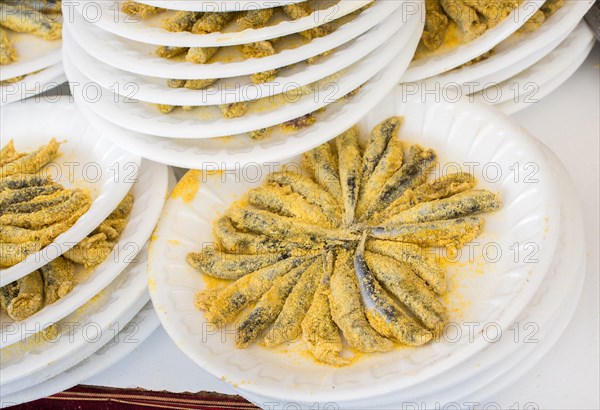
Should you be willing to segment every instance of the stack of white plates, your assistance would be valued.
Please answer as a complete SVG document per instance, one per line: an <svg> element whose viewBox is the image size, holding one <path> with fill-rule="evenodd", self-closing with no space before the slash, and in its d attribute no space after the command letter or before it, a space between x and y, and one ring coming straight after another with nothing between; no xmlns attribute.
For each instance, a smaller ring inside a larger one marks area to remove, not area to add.
<svg viewBox="0 0 600 410"><path fill-rule="evenodd" d="M403 115L404 121L401 135L425 147L433 147L442 159L440 169L472 172L486 188L499 193L504 203L500 211L486 217L486 234L470 244L459 263L448 266L449 284L450 324L440 339L420 348L406 348L382 354L363 355L349 367L333 368L313 362L295 342L274 351L257 345L237 350L230 329L212 329L194 303L194 294L205 286L203 278L186 265L186 254L212 241L211 222L233 201L249 188L261 183L254 178L251 182L233 172L211 175L191 171L180 182L182 195L168 199L150 245L148 270L151 296L161 322L178 347L200 366L218 378L232 384L245 397L263 407L326 408L334 402L336 408L401 408L409 403L416 408L434 408L437 403L471 403L515 381L548 351L569 322L581 290L585 269L585 251L581 213L572 185L559 163L547 149L505 115L480 104L440 102L417 95L409 96L406 88L398 87L358 124L365 131L390 115ZM267 172L257 174L266 178Z"/></svg>
<svg viewBox="0 0 600 410"><path fill-rule="evenodd" d="M9 36L18 56L18 60L10 64L0 66L0 106L16 101L22 100L51 90L66 81L61 62L61 52L62 40L46 41L32 35L9 31Z"/></svg>
<svg viewBox="0 0 600 410"><path fill-rule="evenodd" d="M29 400L33 391L56 392L64 388L65 381L45 386L44 383L81 362L115 338L149 300L146 282L146 244L161 213L169 182L169 171L166 166L142 160L104 139L81 115L74 104L64 97L62 101L46 102L28 101L22 104L3 107L1 132L4 139L14 139L17 149L33 149L54 137L64 141L61 145L62 155L57 158L52 173L57 181L68 187L76 186L88 190L94 199L90 209L68 230L57 237L53 243L20 263L0 272L1 287L28 274L58 257L96 228L113 210L129 191L134 196L134 204L125 227L113 251L105 261L86 273L72 291L59 300L22 321L13 321L2 311L0 321L0 368L2 375L0 386L2 406L13 401ZM54 336L42 331L52 325L57 325L58 336ZM76 384L84 378L68 377L69 383ZM135 335L130 340L139 342L143 340Z"/></svg>
<svg viewBox="0 0 600 410"><path fill-rule="evenodd" d="M461 96L496 106L506 113L512 113L537 102L567 80L583 62L591 50L594 43L593 31L581 19L593 4L593 0L565 0L565 4L556 12L546 19L539 29L526 33L517 31L523 24L539 7L544 1L525 1L514 15L472 42L438 55L413 62L403 78L402 82L415 82L427 90L442 90L453 99ZM491 57L470 65L463 66L465 63L493 49Z"/></svg>
<svg viewBox="0 0 600 410"><path fill-rule="evenodd" d="M85 0L76 7L62 11L67 15L64 33L64 65L76 101L90 120L117 144L144 157L172 165L193 168L209 163L230 168L241 162L279 160L305 151L333 137L349 127L370 110L400 79L416 49L423 27L419 8L424 2L376 1L366 8L370 1L342 0L331 4L300 20L288 21L279 16L267 27L232 33L227 27L222 32L207 34L175 33L162 30L159 25L164 13L131 24L129 16L119 12L122 1L94 2ZM215 63L193 64L180 59L164 59L153 55L157 45L177 47L223 47ZM277 38L278 54L258 59L239 59L239 45ZM328 22L339 26L332 34L299 45L297 33ZM204 79L221 78L218 82L205 90L167 87L167 79ZM275 126L303 116L314 112L317 122L296 132L285 132ZM250 101L249 111L240 118L224 119L218 105ZM251 83L251 74L280 68L276 81L258 85ZM203 10L209 2L169 2L159 3L168 9ZM190 112L180 109L165 115L158 112L155 104L194 107ZM251 140L249 132L274 127L272 133L262 141ZM217 2L228 10L247 10L245 2ZM251 2L253 8L293 3L289 1ZM309 65L306 60L316 56L317 61ZM353 97L340 99L354 90Z"/></svg>

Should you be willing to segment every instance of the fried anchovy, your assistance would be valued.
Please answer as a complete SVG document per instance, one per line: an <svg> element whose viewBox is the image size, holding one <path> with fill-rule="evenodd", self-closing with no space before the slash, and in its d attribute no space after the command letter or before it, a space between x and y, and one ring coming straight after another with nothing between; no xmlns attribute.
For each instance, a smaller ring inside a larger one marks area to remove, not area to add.
<svg viewBox="0 0 600 410"><path fill-rule="evenodd" d="M4 206L2 210L0 210L0 215L11 213L19 214L20 213L29 213L41 211L44 209L60 204L68 200L73 196L74 192L69 190L61 190L57 189L52 193L53 187L51 185L44 187L37 187L37 189L41 188L45 188L46 193L39 195L28 201L17 202ZM26 191L26 189L16 192ZM14 200L14 197L9 199Z"/></svg>
<svg viewBox="0 0 600 410"><path fill-rule="evenodd" d="M114 242L108 241L106 235L102 233L98 233L85 238L63 254L63 256L73 262L84 265L87 269L88 268L98 265L108 258L115 244Z"/></svg>
<svg viewBox="0 0 600 410"><path fill-rule="evenodd" d="M49 184L40 186L34 186L16 190L10 190L0 191L0 208L0 215L5 213L12 212L10 207L14 204L19 204L33 200L33 199L41 196L46 197L59 191L61 192L65 192L61 186L50 182Z"/></svg>
<svg viewBox="0 0 600 410"><path fill-rule="evenodd" d="M432 338L432 334L403 312L387 294L375 278L368 265L364 257L364 241L354 255L354 267L362 300L364 304L366 316L370 325L378 332L386 337L406 345L413 346L420 346L429 342Z"/></svg>
<svg viewBox="0 0 600 410"><path fill-rule="evenodd" d="M237 329L236 346L239 348L244 348L256 341L266 328L277 319L282 309L287 298L307 269L307 265L301 265L291 270L289 273L276 279L271 287L260 299L251 312L241 321L240 325Z"/></svg>
<svg viewBox="0 0 600 410"><path fill-rule="evenodd" d="M340 182L339 172L337 167L337 163L332 152L329 144L323 144L305 153L302 158L302 164L311 172L313 179L332 195L333 198L342 198L342 194Z"/></svg>
<svg viewBox="0 0 600 410"><path fill-rule="evenodd" d="M307 264L312 263L313 257L308 260L304 257L292 257L281 261L247 275L239 279L228 286L223 290L212 304L206 315L209 322L216 324L224 324L229 323L236 317L239 312L252 303L260 299L264 293L269 290L275 279L284 275L292 269L303 263Z"/></svg>
<svg viewBox="0 0 600 410"><path fill-rule="evenodd" d="M268 333L265 337L263 341L266 346L275 346L287 341L296 339L301 333L301 324L312 302L319 280L322 276L323 272L322 263L321 259L316 259L306 270L285 301L284 305Z"/></svg>
<svg viewBox="0 0 600 410"><path fill-rule="evenodd" d="M60 144L53 138L49 143L26 155L14 161L0 167L0 178L11 176L17 174L32 174L37 172L44 166L53 160L58 156L58 151Z"/></svg>
<svg viewBox="0 0 600 410"><path fill-rule="evenodd" d="M236 20L237 24L242 30L250 28L259 28L263 27L268 23L271 18L273 14L274 8L265 8L263 9L258 9L246 11L243 15Z"/></svg>
<svg viewBox="0 0 600 410"><path fill-rule="evenodd" d="M62 256L55 259L46 265L40 268L44 283L45 304L47 305L55 302L69 293L73 289L76 284L75 271L75 266Z"/></svg>
<svg viewBox="0 0 600 410"><path fill-rule="evenodd" d="M186 61L197 64L203 64L208 63L213 56L217 53L220 47L190 47L186 55Z"/></svg>
<svg viewBox="0 0 600 410"><path fill-rule="evenodd" d="M27 256L40 250L42 244L38 241L30 241L32 242L14 243L0 243L0 268L8 268L21 262L27 258Z"/></svg>
<svg viewBox="0 0 600 410"><path fill-rule="evenodd" d="M246 114L249 108L250 104L246 101L237 102L233 103L220 105L219 107L224 118L237 118L241 117Z"/></svg>
<svg viewBox="0 0 600 410"><path fill-rule="evenodd" d="M445 325L447 317L447 312L445 307L438 301L434 292L405 264L400 263L389 257L370 252L365 252L365 259L376 279L393 295L416 317L422 322L424 326L435 334L439 334Z"/></svg>
<svg viewBox="0 0 600 410"><path fill-rule="evenodd" d="M81 192L75 192L72 197L60 204L46 208L46 209L25 215L17 213L11 213L0 216L0 225L8 225L31 229L38 229L42 227L62 220L75 214L82 215L88 210L91 204L91 199L88 195Z"/></svg>
<svg viewBox="0 0 600 410"><path fill-rule="evenodd" d="M358 131L355 127L349 130L337 137L335 141L338 153L339 173L344 209L344 226L348 227L354 222L355 214L355 209L359 193L359 186L361 178L361 155L358 143Z"/></svg>
<svg viewBox="0 0 600 410"><path fill-rule="evenodd" d="M160 46L156 48L155 53L158 57L165 58L173 58L188 52L191 49L187 47L165 46Z"/></svg>
<svg viewBox="0 0 600 410"><path fill-rule="evenodd" d="M472 40L484 32L487 28L485 24L481 22L475 10L465 4L464 0L441 0L440 3L445 12L458 26L464 34L467 40Z"/></svg>
<svg viewBox="0 0 600 410"><path fill-rule="evenodd" d="M26 174L24 175L12 175L9 177L3 177L0 181L0 192L3 192L8 189L13 190L17 190L32 187L38 187L54 183L49 176L45 176L36 174Z"/></svg>
<svg viewBox="0 0 600 410"><path fill-rule="evenodd" d="M302 335L303 339L307 344L310 351L317 360L324 363L335 366L344 366L350 364L349 360L340 356L343 347L343 343L337 326L333 320L329 300L329 290L330 282L334 267L335 260L333 252L331 251L326 254L324 262L324 272L311 304L302 322Z"/></svg>
<svg viewBox="0 0 600 410"><path fill-rule="evenodd" d="M205 12L195 23L192 28L192 33L199 34L206 34L216 32L221 30L227 24L232 21L236 14L235 12Z"/></svg>
<svg viewBox="0 0 600 410"><path fill-rule="evenodd" d="M313 248L312 244L300 243L296 243L292 241L269 237L265 235L260 235L238 231L234 226L230 218L225 215L213 223L213 233L221 249L227 252L233 253L250 254L258 254L299 251L306 250Z"/></svg>
<svg viewBox="0 0 600 410"><path fill-rule="evenodd" d="M22 155L15 150L14 145L14 141L10 140L7 144L0 149L0 167L8 163L13 161Z"/></svg>
<svg viewBox="0 0 600 410"><path fill-rule="evenodd" d="M442 46L449 26L449 21L442 8L439 0L426 0L425 3L426 10L425 15L425 25L421 40L427 49L431 50L435 50Z"/></svg>
<svg viewBox="0 0 600 410"><path fill-rule="evenodd" d="M7 65L13 62L18 60L18 54L7 32L4 28L0 27L0 65Z"/></svg>
<svg viewBox="0 0 600 410"><path fill-rule="evenodd" d="M292 191L289 187L273 184L269 184L250 190L246 195L248 203L254 206L288 217L293 217L300 221L316 225L331 226L327 218L319 207L306 201L304 197Z"/></svg>
<svg viewBox="0 0 600 410"><path fill-rule="evenodd" d="M179 32L190 31L196 22L202 15L203 13L194 12L188 11L178 11L173 15L162 20L161 27L166 30L172 32Z"/></svg>
<svg viewBox="0 0 600 410"><path fill-rule="evenodd" d="M489 2L490 1L472 0L462 0L466 5L476 10L478 14L484 17L488 28L494 26L507 17L519 4L519 0L508 0Z"/></svg>
<svg viewBox="0 0 600 410"><path fill-rule="evenodd" d="M0 24L4 27L19 33L28 33L48 41L60 39L62 35L62 22L54 21L47 16L35 10L21 8L0 3Z"/></svg>
<svg viewBox="0 0 600 410"><path fill-rule="evenodd" d="M331 280L329 299L333 320L341 330L351 347L363 352L385 352L392 349L393 343L388 339L382 336L373 329L367 320L363 306L361 302L357 278L353 271L351 254L343 251L336 258L334 270Z"/></svg>
<svg viewBox="0 0 600 410"><path fill-rule="evenodd" d="M390 257L402 263L406 264L438 294L444 294L446 291L446 283L445 274L437 264L424 255L422 249L415 245L391 241L371 239L366 242L366 250Z"/></svg>
<svg viewBox="0 0 600 410"><path fill-rule="evenodd" d="M424 247L448 247L454 250L461 248L464 244L474 239L481 231L483 227L483 219L474 217L418 223L401 224L395 225L390 223L383 226L372 229L371 236L377 238L415 244Z"/></svg>
<svg viewBox="0 0 600 410"><path fill-rule="evenodd" d="M364 214L361 215L363 220L367 220L372 217L375 213L386 208L405 193L409 189L422 184L425 180L428 173L434 165L437 157L434 151L430 150L424 150L421 146L414 145L410 148L407 160L395 174L389 178L373 198Z"/></svg>
<svg viewBox="0 0 600 410"><path fill-rule="evenodd" d="M390 218L386 222L386 226L400 226L398 224L427 222L459 218L486 212L497 210L502 206L497 194L484 190L469 190L450 197L433 201L420 203L409 209L401 212Z"/></svg>
<svg viewBox="0 0 600 410"><path fill-rule="evenodd" d="M365 150L362 167L363 173L360 189L360 194L357 206L357 215L362 216L373 199L381 189L387 180L388 180L400 169L403 159L403 148L398 138L398 133L402 123L402 118L398 117L391 117L379 123L372 131L370 138Z"/></svg>
<svg viewBox="0 0 600 410"><path fill-rule="evenodd" d="M184 87L188 89L195 90L201 90L205 89L213 84L219 80L217 79L192 79L185 81Z"/></svg>
<svg viewBox="0 0 600 410"><path fill-rule="evenodd" d="M235 253L226 253L216 250L212 247L207 247L199 253L191 252L187 254L186 260L189 265L200 272L219 279L236 280L246 275L269 265L271 265L288 256L284 253L250 255Z"/></svg>
<svg viewBox="0 0 600 410"><path fill-rule="evenodd" d="M334 242L353 241L357 240L356 234L343 230L326 228L299 222L295 219L274 214L266 211L235 207L228 210L228 215L236 226L243 229L273 237L278 237L290 238L297 243L306 242L311 244L315 242Z"/></svg>
<svg viewBox="0 0 600 410"><path fill-rule="evenodd" d="M38 270L26 276L1 288L0 289L0 305L8 314L13 320L18 321L24 320L39 311L43 306L43 294L44 290L42 277Z"/></svg>
<svg viewBox="0 0 600 410"><path fill-rule="evenodd" d="M470 174L461 172L446 175L438 178L430 182L425 183L411 190L406 191L404 195L396 200L387 209L375 214L371 221L377 223L384 221L400 212L405 210L419 203L424 202L432 201L449 197L468 190L474 187L476 183L476 179Z"/></svg>
<svg viewBox="0 0 600 410"><path fill-rule="evenodd" d="M276 172L269 175L269 181L285 186L289 186L292 191L297 193L305 198L308 202L321 207L324 213L332 224L337 225L342 220L341 211L338 203L332 195L309 178L301 174L286 171L282 172Z"/></svg>
<svg viewBox="0 0 600 410"><path fill-rule="evenodd" d="M132 0L127 0L121 5L121 10L125 13L132 16L138 16L141 18L146 18L164 11L164 9L136 2Z"/></svg>

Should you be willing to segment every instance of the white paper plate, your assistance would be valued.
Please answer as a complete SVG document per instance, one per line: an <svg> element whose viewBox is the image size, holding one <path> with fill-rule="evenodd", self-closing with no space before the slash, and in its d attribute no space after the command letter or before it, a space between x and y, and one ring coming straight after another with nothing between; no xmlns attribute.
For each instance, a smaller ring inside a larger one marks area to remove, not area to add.
<svg viewBox="0 0 600 410"><path fill-rule="evenodd" d="M0 71L0 81L6 80L37 71L56 64L61 61L61 50L62 40L46 41L29 34L17 33L10 30L9 35L19 57L18 61L12 63L7 65L2 65Z"/></svg>
<svg viewBox="0 0 600 410"><path fill-rule="evenodd" d="M306 0L238 0L234 1L226 0L197 0L193 1L185 0L142 0L138 2L141 3L168 9L195 11L222 11L241 11L254 9L271 8L289 4L297 3Z"/></svg>
<svg viewBox="0 0 600 410"><path fill-rule="evenodd" d="M54 340L45 340L41 334L30 336L30 338L1 350L2 356L0 367L2 372L1 389L3 395L11 394L43 382L67 370L91 355L122 330L148 301L146 274L147 270L147 246L141 252L122 274L84 306L57 323L63 333Z"/></svg>
<svg viewBox="0 0 600 410"><path fill-rule="evenodd" d="M482 247L492 241L506 251L497 263L479 264L471 268L450 267L449 280L459 289L453 297L469 302L458 317L450 317L462 328L459 340L445 340L417 349L403 349L385 354L366 356L349 368L334 369L318 365L303 356L271 352L255 345L245 350L235 349L232 337L223 342L219 333L213 339L202 332L205 316L194 307L194 293L204 287L203 279L185 264L185 254L212 240L211 223L233 200L258 182L256 177L253 184L238 180L234 184L235 172L221 174L217 177L201 174L202 181L193 199L187 202L174 197L168 201L150 246L149 265L152 298L164 328L181 350L210 373L253 394L265 395L291 401L350 401L384 394L421 383L452 368L488 346L480 332L470 341L466 322L495 323L502 329L508 328L535 294L548 269L558 241L560 214L559 196L545 159L538 146L523 129L489 108L464 103L452 104L423 103L420 98L405 96L399 87L359 124L365 131L389 115L402 115L406 118L402 134L406 139L437 150L443 164L453 161L463 165L472 160L480 165L493 164L497 170L504 170L496 182L482 185L501 194L505 206L497 213L486 217L487 235L477 240ZM537 263L516 262L507 249L515 243L526 249L530 243L537 244ZM535 184L515 182L510 167L516 164L537 164ZM265 169L253 166L251 174L266 177Z"/></svg>
<svg viewBox="0 0 600 410"><path fill-rule="evenodd" d="M418 403L425 408L435 408L436 403L460 403L475 402L484 403L483 391L496 390L499 383L505 386L516 381L525 370L532 367L554 344L568 325L579 299L586 271L585 238L581 205L573 184L561 163L548 148L539 144L548 161L549 168L559 186L561 206L560 238L556 253L552 258L552 264L542 284L529 304L515 321L517 328L508 329L500 339L490 343L483 351L451 370L451 377L444 373L424 383L377 398L371 398L367 401L336 402L340 408L351 409L395 410L401 407L400 403ZM272 398L250 395L242 389L237 389L244 397L264 407ZM475 331L480 330L486 323L473 324ZM301 408L308 408L315 403L301 403ZM280 407L287 404L279 402Z"/></svg>
<svg viewBox="0 0 600 410"><path fill-rule="evenodd" d="M44 382L8 395L0 396L0 408L40 399L68 389L92 377L115 364L137 348L156 330L160 323L151 303L149 301L120 332L96 352L73 367Z"/></svg>
<svg viewBox="0 0 600 410"><path fill-rule="evenodd" d="M87 22L77 13L73 13L73 20L65 25L79 45L86 50L90 50L97 59L115 67L138 74L162 78L179 78L183 79L200 78L219 78L241 76L278 68L302 61L337 47L359 36L381 22L401 6L403 2L391 1L381 1L364 11L349 23L343 25L327 36L315 39L304 45L291 49L284 50L274 55L258 59L249 59L224 63L195 64L179 59L165 59L154 55L155 46L128 40L107 32ZM237 57L238 53L233 47L230 52Z"/></svg>
<svg viewBox="0 0 600 410"><path fill-rule="evenodd" d="M515 33L494 47L496 53L487 60L433 77L427 80L427 83L439 83L443 85L451 83L464 84L468 82L478 82L484 84L490 80L480 80L499 72L503 72L501 81L505 80L537 62L564 40L575 27L587 10L585 1L571 1L567 0L564 6L546 20L538 30L530 33Z"/></svg>
<svg viewBox="0 0 600 410"><path fill-rule="evenodd" d="M100 99L88 100L91 109L106 119L122 127L138 132L172 138L210 138L228 136L268 127L282 123L315 111L334 102L363 84L397 58L410 58L414 49L407 46L412 36L421 24L419 17L415 15L408 24L387 42L366 57L341 71L318 81L312 85L312 92L299 98L288 97L284 94L252 102L247 113L241 118L224 119L218 106L205 106L195 108L191 111L178 110L167 115L160 113L154 105L141 101L137 102L129 98L115 95L112 91L96 87L103 93ZM81 84L83 89L93 81L77 69L71 58L66 55L63 62L67 76L73 84Z"/></svg>
<svg viewBox="0 0 600 410"><path fill-rule="evenodd" d="M484 90L469 96L469 98L491 104L506 113L511 114L534 104L557 88L569 78L586 59L595 44L595 38L592 31L585 22L581 22L568 38L549 54L537 63L513 77Z"/></svg>
<svg viewBox="0 0 600 410"><path fill-rule="evenodd" d="M403 78L402 82L415 82L447 71L466 63L490 50L517 30L539 9L545 0L526 0L503 21L487 31L482 35L469 43L465 44L445 50L439 51L430 56L423 57L413 62ZM589 2L589 0L577 1L579 3Z"/></svg>
<svg viewBox="0 0 600 410"><path fill-rule="evenodd" d="M105 136L126 149L158 162L185 168L224 169L235 169L244 165L265 162L280 161L302 153L336 136L354 124L380 101L398 81L409 63L412 53L396 60L388 67L366 83L357 94L347 101L330 104L325 111L314 115L317 119L315 124L295 133L287 133L277 129L267 138L261 141L254 141L246 133L226 138L196 140L163 138L155 136L136 133L117 126L99 116L93 110L92 104L83 104L76 100L81 110L91 123L102 129ZM407 48L414 51L420 37L420 32L415 34Z"/></svg>
<svg viewBox="0 0 600 410"><path fill-rule="evenodd" d="M515 321L518 327L503 334L501 338L477 355L452 369L451 377L447 374L443 374L425 383L381 397L373 398L367 401L336 402L340 409L395 410L401 407L401 403L417 403L424 408L435 408L436 404L459 403L485 403L486 398L515 382L540 361L564 332L577 306L585 278L586 267L585 238L580 202L565 169L551 151L544 147L555 177L560 186L561 212L560 242L550 268L543 283L530 303ZM238 392L247 399L264 408L275 399L250 394L238 387ZM297 408L310 408L315 403L295 403ZM285 406L286 402L276 402L280 406Z"/></svg>
<svg viewBox="0 0 600 410"><path fill-rule="evenodd" d="M281 12L276 11L267 27L237 31L234 23L232 27L227 27L221 32L206 34L194 34L190 32L170 32L161 28L161 21L174 13L162 13L143 19L127 15L119 10L124 0L104 1L85 0L76 4L76 10L89 22L104 30L128 39L149 44L188 47L204 47L229 46L261 41L296 33L330 22L349 14L370 3L373 0L342 0L338 2L330 0L322 3L319 9L309 16L295 20L291 20Z"/></svg>
<svg viewBox="0 0 600 410"><path fill-rule="evenodd" d="M88 188L94 200L88 211L68 230L59 236L49 245L40 251L30 255L23 261L9 268L0 270L0 286L4 286L43 266L62 254L84 238L104 220L120 202L133 185L141 163L141 158L123 150L106 139L102 138L95 128L89 124L77 110L74 104L68 103L69 97L53 97L45 101L27 101L18 105L14 104L2 108L1 134L4 142L14 138L17 150L32 149L48 142L52 137L66 141L61 147L62 155L55 160L56 166L51 168L52 174L61 183L68 187Z"/></svg>
<svg viewBox="0 0 600 410"><path fill-rule="evenodd" d="M23 80L13 83L2 85L0 87L0 105L3 105L35 96L52 89L66 81L62 64L58 63L33 74L28 74Z"/></svg>
<svg viewBox="0 0 600 410"><path fill-rule="evenodd" d="M120 95L151 102L161 102L173 105L216 105L244 101L276 95L296 87L306 85L337 72L361 59L378 47L401 28L408 30L404 25L398 25L396 21L402 18L402 10L398 10L386 20L354 40L339 47L326 56L319 57L317 62L313 64L302 62L281 69L275 81L259 85L252 83L250 76L235 77L222 79L207 90L191 90L183 88L175 89L168 87L165 79L138 75L112 67L97 60L80 47L70 36L67 30L64 34L64 52L83 73L104 88L114 90Z"/></svg>
<svg viewBox="0 0 600 410"><path fill-rule="evenodd" d="M31 329L43 329L60 320L80 307L112 282L134 258L148 240L161 213L164 201L168 193L168 182L169 172L166 166L144 160L139 174L131 192L134 197L134 204L126 226L110 256L92 272L67 295L55 303L46 307L25 320L17 322L11 320L5 312L0 312L0 348L4 348L23 339L28 336Z"/></svg>

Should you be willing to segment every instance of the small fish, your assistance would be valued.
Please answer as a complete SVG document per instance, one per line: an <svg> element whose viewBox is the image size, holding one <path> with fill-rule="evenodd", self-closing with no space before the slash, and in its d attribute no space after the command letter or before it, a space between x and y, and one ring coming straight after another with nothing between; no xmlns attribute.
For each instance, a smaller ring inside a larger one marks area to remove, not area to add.
<svg viewBox="0 0 600 410"><path fill-rule="evenodd" d="M414 145L410 147L408 157L406 161L398 171L387 180L370 202L369 206L362 216L362 220L368 220L376 213L390 206L395 200L403 195L408 190L422 184L427 177L428 173L435 164L437 156L432 150L426 150L419 146Z"/></svg>
<svg viewBox="0 0 600 410"><path fill-rule="evenodd" d="M309 258L303 257L291 257L242 277L226 287L219 295L205 314L210 323L219 324L223 324L230 323L243 309L261 298L263 294L271 288L273 281L301 264L309 265L314 259L314 257Z"/></svg>
<svg viewBox="0 0 600 410"><path fill-rule="evenodd" d="M61 256L53 260L46 265L40 268L44 283L44 303L47 305L57 301L69 293L76 286L75 267L69 260Z"/></svg>
<svg viewBox="0 0 600 410"><path fill-rule="evenodd" d="M300 222L293 218L278 215L262 210L235 207L228 210L227 214L238 228L256 233L278 238L283 237L298 243L314 244L314 242L328 242L339 243L347 241L356 241L358 238L356 234L349 231L338 229L331 229Z"/></svg>
<svg viewBox="0 0 600 410"><path fill-rule="evenodd" d="M274 8L265 8L259 9L245 11L236 21L239 27L243 30L251 28L261 28L267 25L267 24L273 15Z"/></svg>
<svg viewBox="0 0 600 410"><path fill-rule="evenodd" d="M219 51L220 47L190 47L184 59L188 62L196 64L204 64L208 63L213 56Z"/></svg>
<svg viewBox="0 0 600 410"><path fill-rule="evenodd" d="M370 235L375 238L383 239L415 244L425 248L432 247L447 247L451 249L456 250L472 240L480 233L483 228L483 219L474 217L466 217L466 218L417 223L404 223L396 224L388 223L380 227L372 229Z"/></svg>
<svg viewBox="0 0 600 410"><path fill-rule="evenodd" d="M350 346L362 352L385 352L392 349L393 343L388 339L382 336L373 329L367 320L359 291L358 281L353 270L351 255L345 250L337 254L331 281L329 299L333 320L340 329Z"/></svg>
<svg viewBox="0 0 600 410"><path fill-rule="evenodd" d="M329 144L325 143L305 153L302 158L302 163L312 174L314 180L327 191L331 194L333 198L339 198L341 201L342 195L339 173L336 160L332 152Z"/></svg>
<svg viewBox="0 0 600 410"><path fill-rule="evenodd" d="M328 220L334 225L339 224L342 218L342 213L338 202L332 195L309 178L301 174L284 171L282 172L276 172L269 175L269 181L285 186L289 186L292 191L304 197L308 202L321 207Z"/></svg>
<svg viewBox="0 0 600 410"><path fill-rule="evenodd" d="M339 355L343 349L343 343L341 338L339 329L332 318L329 300L329 289L331 277L334 269L335 257L333 252L329 251L325 256L323 263L324 272L311 304L301 324L302 330L302 338L307 344L310 351L318 361L334 366L345 366L350 364L350 360Z"/></svg>
<svg viewBox="0 0 600 410"><path fill-rule="evenodd" d="M391 117L378 124L372 131L370 140L367 146L363 163L363 170L368 173L368 177L363 177L361 184L360 195L357 207L357 213L359 216L363 215L367 208L388 179L389 179L399 170L402 165L403 159L403 146L398 137L398 133L403 121L402 117ZM367 154L369 157L367 161Z"/></svg>
<svg viewBox="0 0 600 410"><path fill-rule="evenodd" d="M289 256L284 253L273 253L254 255L250 255L235 253L225 253L214 249L214 247L207 247L199 253L191 252L187 254L186 259L187 263L195 269L200 272L219 279L236 280L248 274L275 263Z"/></svg>
<svg viewBox="0 0 600 410"><path fill-rule="evenodd" d="M306 266L301 265L291 270L289 273L276 279L271 287L260 299L253 309L241 322L237 330L236 347L240 348L244 348L256 341L266 328L277 319L284 306L286 300L306 270Z"/></svg>
<svg viewBox="0 0 600 410"><path fill-rule="evenodd" d="M435 293L440 295L446 293L446 282L445 275L441 268L433 261L428 258L418 246L410 244L383 240L370 239L366 243L366 250L382 255L390 257L409 266L422 279L433 289Z"/></svg>
<svg viewBox="0 0 600 410"><path fill-rule="evenodd" d="M432 334L403 312L387 294L375 278L368 265L364 257L364 241L361 248L360 246L354 256L354 267L362 300L364 304L366 316L371 326L378 332L388 338L395 340L400 343L411 346L420 346L425 344L432 339Z"/></svg>
<svg viewBox="0 0 600 410"><path fill-rule="evenodd" d="M300 279L286 299L280 313L263 341L266 346L275 346L287 341L296 339L301 333L301 324L311 304L320 279L323 273L321 259L315 259L302 275Z"/></svg>
<svg viewBox="0 0 600 410"><path fill-rule="evenodd" d="M269 211L284 216L297 218L300 221L317 225L332 226L329 222L320 207L306 201L304 197L294 192L290 188L274 184L267 184L249 191L246 195L249 204Z"/></svg>
<svg viewBox="0 0 600 410"><path fill-rule="evenodd" d="M233 20L236 14L235 12L206 12L196 21L191 30L192 33L197 34L206 34L220 31L224 27Z"/></svg>
<svg viewBox="0 0 600 410"><path fill-rule="evenodd" d="M426 284L422 279L420 279L408 265L400 263L392 258L367 251L365 254L365 259L372 272L376 279L410 311L413 315L421 321L426 328L435 334L440 334L447 321L447 310L437 299L435 294Z"/></svg>
<svg viewBox="0 0 600 410"><path fill-rule="evenodd" d="M359 193L359 186L361 179L361 173L362 159L358 143L358 129L352 128L335 139L338 155L339 169L339 173L344 209L344 226L348 227L354 223L356 206Z"/></svg>
<svg viewBox="0 0 600 410"><path fill-rule="evenodd" d="M23 156L18 159L0 167L0 178L3 178L17 174L33 174L39 171L58 156L58 152L60 145L53 137L49 143L41 147L29 154Z"/></svg>
<svg viewBox="0 0 600 410"><path fill-rule="evenodd" d="M375 224L380 223L402 211L422 202L426 202L449 197L473 188L476 184L476 180L471 174L459 172L446 175L425 183L405 192L402 196L395 201L386 209L375 214L372 219Z"/></svg>
<svg viewBox="0 0 600 410"><path fill-rule="evenodd" d="M179 32L190 31L196 22L203 14L203 13L194 12L190 11L178 11L173 15L163 19L161 23L161 27L165 30L172 32Z"/></svg>
<svg viewBox="0 0 600 410"><path fill-rule="evenodd" d="M401 212L390 218L385 223L384 225L392 227L402 224L430 222L438 220L445 220L459 218L486 212L495 211L501 207L501 202L497 194L484 190L469 190L447 198L433 201L420 203L409 209Z"/></svg>
<svg viewBox="0 0 600 410"><path fill-rule="evenodd" d="M35 271L5 286L0 289L0 306L6 311L10 318L16 321L21 321L26 319L39 311L43 307L44 299L44 286L40 271Z"/></svg>
<svg viewBox="0 0 600 410"><path fill-rule="evenodd" d="M59 204L34 212L28 214L14 213L5 214L0 216L0 225L8 225L31 229L39 229L43 227L63 220L76 214L80 216L87 212L91 204L91 199L89 195L75 190L73 195L67 200Z"/></svg>

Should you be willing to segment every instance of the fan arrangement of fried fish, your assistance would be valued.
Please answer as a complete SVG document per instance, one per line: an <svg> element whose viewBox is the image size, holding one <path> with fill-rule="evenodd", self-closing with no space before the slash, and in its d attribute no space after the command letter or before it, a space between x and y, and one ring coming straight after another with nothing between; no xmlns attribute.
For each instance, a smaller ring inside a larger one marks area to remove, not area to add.
<svg viewBox="0 0 600 410"><path fill-rule="evenodd" d="M27 33L48 41L60 39L62 30L61 13L61 0L37 0L33 1L21 0L3 0L0 4L0 65L6 65L18 60L18 54L10 37L10 32Z"/></svg>
<svg viewBox="0 0 600 410"><path fill-rule="evenodd" d="M29 254L37 252L51 243L56 237L70 228L90 207L92 200L88 193L75 189L67 189L44 174L44 167L55 159L59 154L60 144L53 138L49 143L30 153L17 152L11 140L0 152L0 268L7 268L24 260Z"/></svg>
<svg viewBox="0 0 600 410"><path fill-rule="evenodd" d="M364 148L359 145L357 129L351 129L335 139L304 154L302 164L308 175L287 169L270 175L264 185L249 191L213 223L215 246L187 255L187 262L204 275L232 281L223 287L200 291L195 301L210 322L219 325L236 322L236 343L241 349L255 342L273 346L301 337L318 361L337 366L347 365L351 361L341 355L344 339L351 348L364 352L382 352L390 350L395 343L413 346L424 345L443 329L447 320L446 309L437 298L446 292L445 274L441 267L423 252L428 247L445 247L454 252L482 232L483 219L475 215L500 209L499 197L491 192L474 189L476 182L472 175L464 173L451 174L428 181L428 175L437 162L435 151L402 142L396 137L403 119L391 116L374 128Z"/></svg>
<svg viewBox="0 0 600 410"><path fill-rule="evenodd" d="M421 39L421 49L432 51L439 49L444 45L456 45L458 37L459 42L468 42L480 36L486 31L505 19L524 0L497 0L493 1L485 0L426 0L426 12L425 27ZM564 0L547 0L541 8L526 23L520 31L532 31L538 28L544 21L548 17L564 4Z"/></svg>
<svg viewBox="0 0 600 410"><path fill-rule="evenodd" d="M26 319L45 307L57 301L72 291L79 281L82 269L78 269L76 265L81 265L86 268L92 268L103 262L110 254L125 226L133 204L133 196L129 193L118 206L94 231L68 251L41 268L18 280L0 288L0 306L12 319L17 321Z"/></svg>

